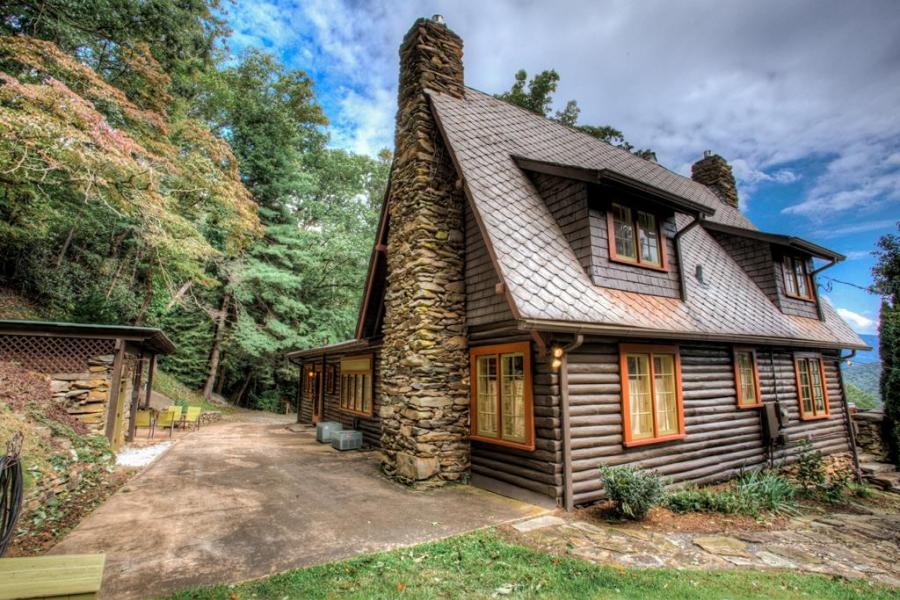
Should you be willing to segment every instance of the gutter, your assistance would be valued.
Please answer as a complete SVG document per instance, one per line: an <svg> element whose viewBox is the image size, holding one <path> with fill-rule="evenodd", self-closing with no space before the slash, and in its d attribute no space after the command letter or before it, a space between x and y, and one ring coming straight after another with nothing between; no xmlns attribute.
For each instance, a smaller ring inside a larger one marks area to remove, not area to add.
<svg viewBox="0 0 900 600"><path fill-rule="evenodd" d="M524 330L537 329L548 332L587 334L633 338L649 338L696 341L714 341L732 344L739 343L839 350L850 348L861 350L871 350L871 346L832 342L740 334L689 332L679 332L624 325L561 321L546 319L524 319L519 322L519 328Z"/></svg>
<svg viewBox="0 0 900 600"><path fill-rule="evenodd" d="M694 220L685 227L677 232L673 238L679 263L678 268L680 283L680 297L683 302L687 301L686 272L684 267L683 254L680 240L682 236L702 223L704 217L702 213L698 213L694 218Z"/></svg>
<svg viewBox="0 0 900 600"><path fill-rule="evenodd" d="M825 321L824 313L818 291L818 286L815 281L815 276L819 273L833 266L842 260L838 258L831 258L829 262L817 269L815 269L809 274L813 284L813 292L816 302L817 313L820 321Z"/></svg>
<svg viewBox="0 0 900 600"><path fill-rule="evenodd" d="M862 484L863 480L860 466L854 426L849 411L849 406L846 386L841 365L845 361L849 361L856 355L857 351L854 348L848 356L839 356L838 375L841 385L843 412L844 412L845 422L850 440L851 452L855 474L858 483Z"/></svg>
<svg viewBox="0 0 900 600"><path fill-rule="evenodd" d="M561 409L561 416L563 443L564 477L564 505L566 512L574 511L573 474L571 447L568 380L567 374L568 353L578 348L584 343L584 336L579 333L571 343L561 348L562 356L560 357L559 378Z"/></svg>

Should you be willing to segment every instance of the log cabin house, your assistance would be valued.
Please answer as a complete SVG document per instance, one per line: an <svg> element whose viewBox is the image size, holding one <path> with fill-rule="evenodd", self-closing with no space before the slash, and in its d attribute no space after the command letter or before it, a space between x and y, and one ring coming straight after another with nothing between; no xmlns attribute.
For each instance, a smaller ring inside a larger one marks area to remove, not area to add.
<svg viewBox="0 0 900 600"><path fill-rule="evenodd" d="M855 453L839 366L841 350L867 347L817 292L816 273L844 258L837 253L793 236L761 232L741 213L731 167L719 156L706 153L687 178L626 151L464 86L461 40L437 17L418 20L402 42L395 156L369 268L354 340L288 354L302 369L297 418L305 424L331 419L363 431L366 445L380 449L386 474L418 486L464 481L522 499L571 508L602 498L599 465L631 465L656 471L674 483L719 481L747 469L790 460L801 440L809 439L823 454Z"/></svg>

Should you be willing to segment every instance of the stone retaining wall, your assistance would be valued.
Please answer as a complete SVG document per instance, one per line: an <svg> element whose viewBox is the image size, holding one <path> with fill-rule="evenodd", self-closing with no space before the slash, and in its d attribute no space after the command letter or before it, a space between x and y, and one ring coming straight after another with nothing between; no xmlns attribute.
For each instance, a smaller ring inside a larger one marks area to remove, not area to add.
<svg viewBox="0 0 900 600"><path fill-rule="evenodd" d="M865 453L873 455L878 461L887 461L887 448L884 442L882 430L884 414L879 411L866 411L852 413L853 422L855 429L857 446L861 453Z"/></svg>
<svg viewBox="0 0 900 600"><path fill-rule="evenodd" d="M49 375L51 382L51 390L54 401L58 402L66 408L67 412L86 425L88 430L101 435L104 434L113 360L114 355L105 355L89 359L88 371L79 373L57 373Z"/></svg>

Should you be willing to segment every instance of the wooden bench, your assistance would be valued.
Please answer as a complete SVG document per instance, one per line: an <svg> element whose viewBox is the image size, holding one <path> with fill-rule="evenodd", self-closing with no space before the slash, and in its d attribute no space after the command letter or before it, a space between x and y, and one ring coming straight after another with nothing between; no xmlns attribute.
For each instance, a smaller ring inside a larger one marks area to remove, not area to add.
<svg viewBox="0 0 900 600"><path fill-rule="evenodd" d="M54 599L84 600L96 598L100 589L105 560L105 554L90 554L86 555L62 555L0 559L0 600L29 599L47 598Z"/></svg>

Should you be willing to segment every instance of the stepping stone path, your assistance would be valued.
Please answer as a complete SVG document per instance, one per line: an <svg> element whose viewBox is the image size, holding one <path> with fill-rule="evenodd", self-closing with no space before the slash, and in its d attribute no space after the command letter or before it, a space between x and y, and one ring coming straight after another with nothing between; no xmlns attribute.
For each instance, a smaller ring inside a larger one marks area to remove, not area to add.
<svg viewBox="0 0 900 600"><path fill-rule="evenodd" d="M900 475L894 465L880 461L876 456L869 454L860 454L859 457L860 468L866 480L884 490L893 492L900 493Z"/></svg>
<svg viewBox="0 0 900 600"><path fill-rule="evenodd" d="M650 527L636 529L634 525L589 522L568 514L547 515L514 524L517 540L545 551L567 554L597 563L633 567L788 569L856 578L867 578L900 587L900 514L895 510L859 506L866 514L829 513L825 515L806 515L792 518L783 529L739 532L726 535L657 531Z"/></svg>

